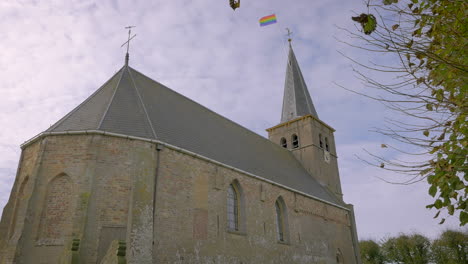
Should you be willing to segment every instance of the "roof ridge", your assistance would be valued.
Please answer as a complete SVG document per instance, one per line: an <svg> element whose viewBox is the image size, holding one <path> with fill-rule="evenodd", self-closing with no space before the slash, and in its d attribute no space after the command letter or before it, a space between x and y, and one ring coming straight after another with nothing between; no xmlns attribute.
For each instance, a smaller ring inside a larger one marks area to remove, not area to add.
<svg viewBox="0 0 468 264"><path fill-rule="evenodd" d="M112 96L106 109L102 116L97 128L98 130L100 129L105 118L113 101L118 88L121 80L123 76L124 68L128 67L124 65L119 71L121 71L121 74L119 80L116 85Z"/></svg>
<svg viewBox="0 0 468 264"><path fill-rule="evenodd" d="M146 107L141 97L141 95L130 71L130 67L126 67L133 85L136 91L141 104L146 117L152 131L154 138L156 139L158 138L155 131L150 118L147 111Z"/></svg>
<svg viewBox="0 0 468 264"><path fill-rule="evenodd" d="M46 130L47 131L53 130L61 124L69 117L77 111L90 100L104 88L113 78L118 72L122 71L123 66L119 71L118 71L111 77L100 87L89 96L81 103L77 106L71 111ZM97 130L99 127L98 125Z"/></svg>

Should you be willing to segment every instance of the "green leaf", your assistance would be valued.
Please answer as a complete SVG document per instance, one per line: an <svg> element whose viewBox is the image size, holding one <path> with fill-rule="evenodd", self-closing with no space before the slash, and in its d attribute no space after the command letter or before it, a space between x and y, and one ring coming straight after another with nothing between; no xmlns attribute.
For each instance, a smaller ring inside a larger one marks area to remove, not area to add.
<svg viewBox="0 0 468 264"><path fill-rule="evenodd" d="M428 183L431 184L433 183L435 179L435 175L429 175L427 178Z"/></svg>
<svg viewBox="0 0 468 264"><path fill-rule="evenodd" d="M454 207L451 203L447 208L448 209L448 213L451 215L455 214L454 213L455 208Z"/></svg>
<svg viewBox="0 0 468 264"><path fill-rule="evenodd" d="M396 24L392 26L392 30L395 31L399 26L399 24Z"/></svg>
<svg viewBox="0 0 468 264"><path fill-rule="evenodd" d="M438 209L442 208L443 204L441 200L439 199L437 200L436 200L435 204L434 204L436 209Z"/></svg>
<svg viewBox="0 0 468 264"><path fill-rule="evenodd" d="M364 33L367 35L371 34L376 28L377 24L376 18L371 14L368 17L368 21L363 25Z"/></svg>
<svg viewBox="0 0 468 264"><path fill-rule="evenodd" d="M429 193L433 198L437 192L437 186L433 185L429 188Z"/></svg>
<svg viewBox="0 0 468 264"><path fill-rule="evenodd" d="M362 13L361 15L354 17L352 17L352 20L360 23L363 29L365 34L368 35L375 31L377 25L377 21L375 17L371 14L366 14Z"/></svg>
<svg viewBox="0 0 468 264"><path fill-rule="evenodd" d="M464 211L461 211L460 213L460 217L459 217L461 224L460 222L460 226L464 226L468 221L468 213Z"/></svg>
<svg viewBox="0 0 468 264"><path fill-rule="evenodd" d="M461 181L459 181L456 186L455 189L456 190L460 190L466 188L465 184Z"/></svg>
<svg viewBox="0 0 468 264"><path fill-rule="evenodd" d="M438 223L441 225L445 222L446 219L444 218Z"/></svg>
<svg viewBox="0 0 468 264"><path fill-rule="evenodd" d="M428 137L429 135L429 131L428 130L424 130L423 133L424 136Z"/></svg>
<svg viewBox="0 0 468 264"><path fill-rule="evenodd" d="M427 104L426 105L426 109L430 111L433 111L433 105L429 103Z"/></svg>
<svg viewBox="0 0 468 264"><path fill-rule="evenodd" d="M445 137L445 133L443 133L436 139L439 140L443 140Z"/></svg>
<svg viewBox="0 0 468 264"><path fill-rule="evenodd" d="M396 3L399 1L397 0L383 0L383 4L386 5L391 5L392 3Z"/></svg>
<svg viewBox="0 0 468 264"><path fill-rule="evenodd" d="M434 217L433 216L434 219L438 217L441 211L438 211Z"/></svg>
<svg viewBox="0 0 468 264"><path fill-rule="evenodd" d="M411 48L414 42L414 41L412 38L409 43L407 43L406 47L409 48Z"/></svg>

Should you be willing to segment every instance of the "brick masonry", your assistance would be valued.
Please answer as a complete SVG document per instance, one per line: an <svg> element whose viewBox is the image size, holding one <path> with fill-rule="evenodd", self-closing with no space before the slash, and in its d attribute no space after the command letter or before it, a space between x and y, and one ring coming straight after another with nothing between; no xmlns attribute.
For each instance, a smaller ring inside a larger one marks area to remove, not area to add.
<svg viewBox="0 0 468 264"><path fill-rule="evenodd" d="M157 151L156 143L101 135L62 135L44 137L29 145L23 150L16 180L0 223L0 263L57 263L69 250L73 238L80 238L80 263L97 263L107 255L115 240L125 240L127 244L127 263L336 263L336 255L340 251L346 263L356 263L350 211L330 205L247 175L167 147ZM239 232L227 231L226 202L228 185L236 180L242 190L244 209L240 218L244 228ZM286 242L277 242L275 202L281 196L286 206ZM156 196L154 185L157 178ZM157 158L160 165L157 169Z"/></svg>

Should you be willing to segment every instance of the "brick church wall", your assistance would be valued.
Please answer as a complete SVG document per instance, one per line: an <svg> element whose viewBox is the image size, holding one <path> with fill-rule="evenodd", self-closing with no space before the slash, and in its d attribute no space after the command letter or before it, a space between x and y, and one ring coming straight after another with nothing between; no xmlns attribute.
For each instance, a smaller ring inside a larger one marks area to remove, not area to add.
<svg viewBox="0 0 468 264"><path fill-rule="evenodd" d="M161 153L161 167L158 175L156 230L157 243L155 247L156 263L336 263L336 255L339 250L348 263L355 263L352 245L351 228L348 211L338 208L232 170L170 149L166 147ZM228 185L236 179L244 193L245 205L245 215L241 217L241 221L245 221L245 231L235 232L227 230L226 203ZM281 196L284 200L287 208L288 222L288 238L285 243L276 240L276 223L275 200Z"/></svg>
<svg viewBox="0 0 468 264"><path fill-rule="evenodd" d="M15 185L9 203L15 201L25 177L30 176L24 186L23 200L28 205L16 213L16 228L20 239L5 249L1 257L11 259L0 263L10 263L16 251L17 263L57 263L69 250L72 238L81 238L80 255L82 263L96 263L105 256L114 240L127 240L127 263L328 263L336 261L336 253L340 251L348 263L355 263L348 211L324 203L203 159L166 147L157 152L155 143L101 135L64 135L46 137L26 147L23 151L23 158ZM238 232L227 230L226 203L228 185L236 180L243 192L244 212L240 217L243 227ZM281 196L284 202L287 216L286 242L277 242L275 201ZM156 212L154 219L154 233L152 210L155 169L159 152L160 166L157 171ZM31 218L22 224L26 214L26 207Z"/></svg>

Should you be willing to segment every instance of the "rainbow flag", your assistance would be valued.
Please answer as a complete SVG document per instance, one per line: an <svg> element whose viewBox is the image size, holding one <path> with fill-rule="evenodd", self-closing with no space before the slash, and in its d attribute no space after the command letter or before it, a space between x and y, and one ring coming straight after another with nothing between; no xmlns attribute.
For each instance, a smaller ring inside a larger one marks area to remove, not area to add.
<svg viewBox="0 0 468 264"><path fill-rule="evenodd" d="M260 26L266 26L272 24L277 23L276 15L274 14L260 18L259 23L260 21Z"/></svg>

